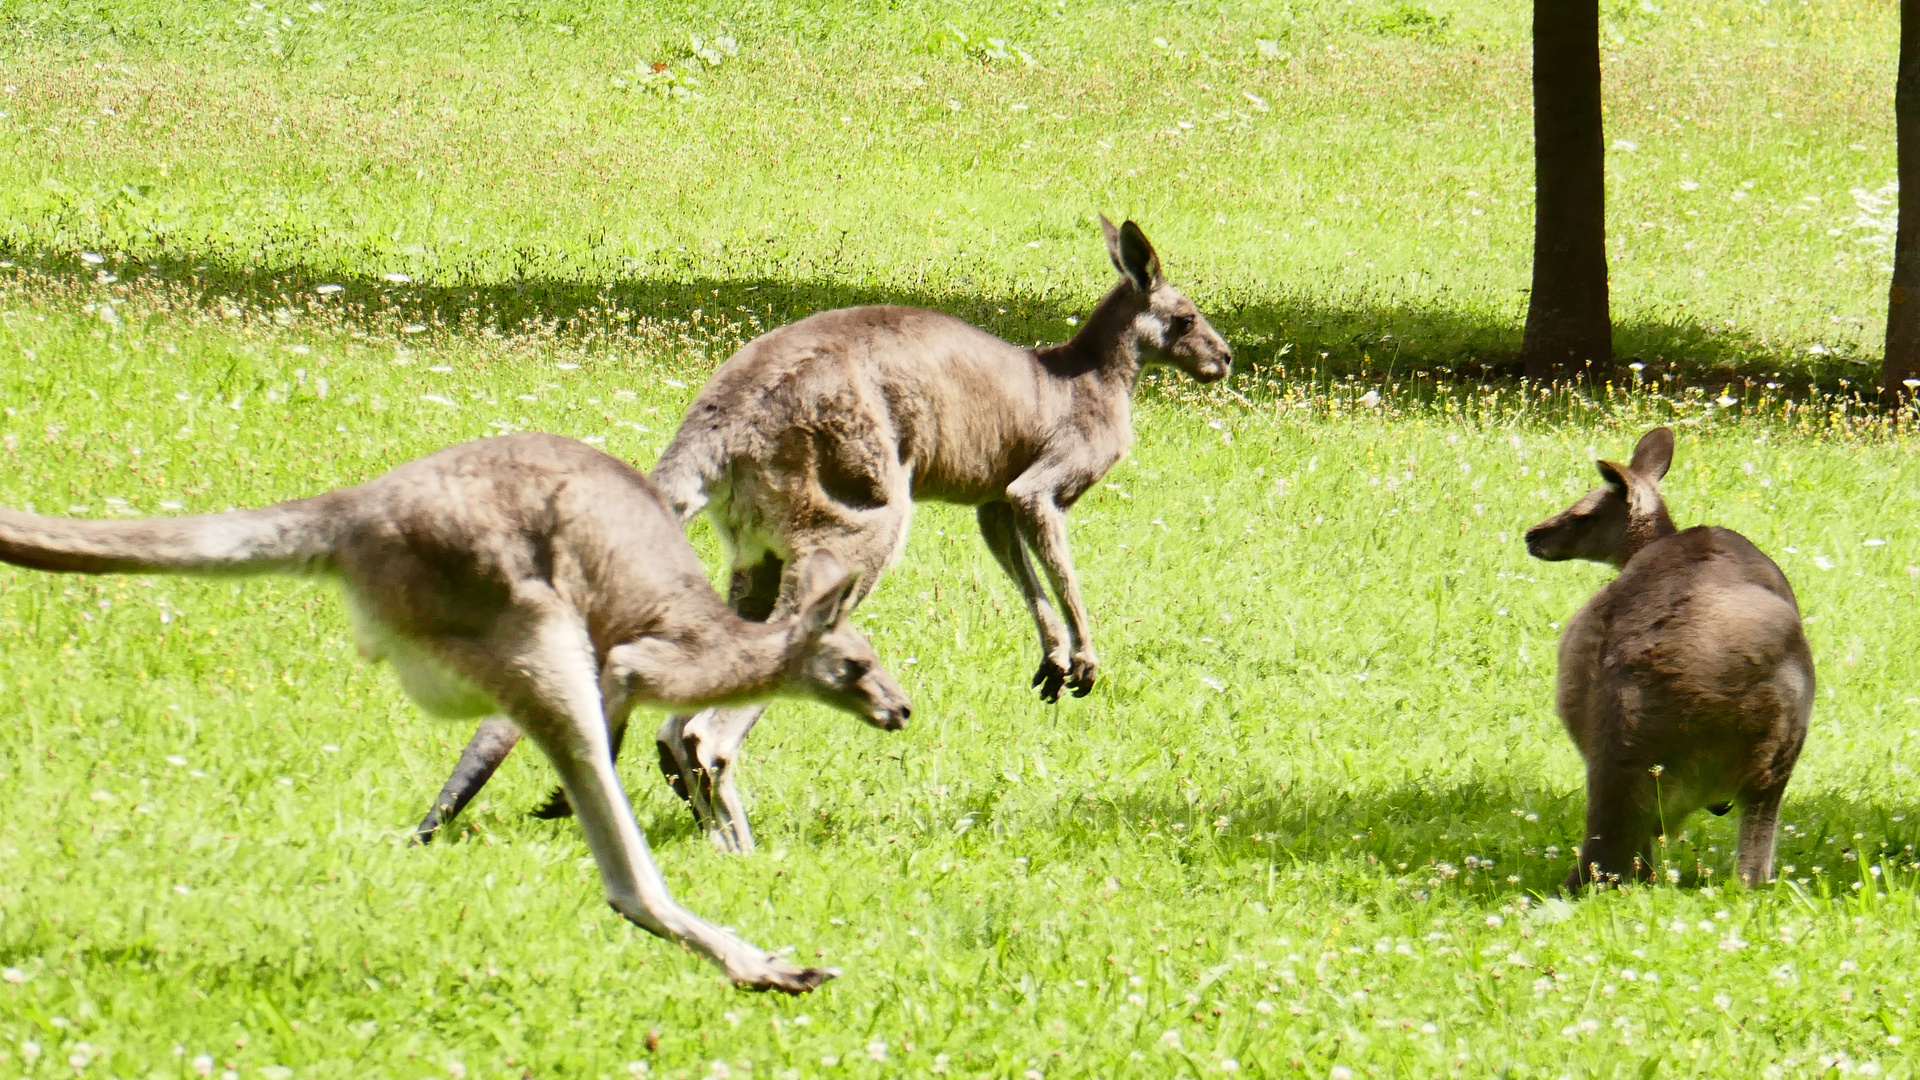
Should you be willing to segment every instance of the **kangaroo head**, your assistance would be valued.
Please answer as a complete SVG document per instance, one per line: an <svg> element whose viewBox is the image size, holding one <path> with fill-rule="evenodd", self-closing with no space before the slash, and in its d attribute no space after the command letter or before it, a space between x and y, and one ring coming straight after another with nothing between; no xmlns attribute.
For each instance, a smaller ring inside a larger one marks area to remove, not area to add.
<svg viewBox="0 0 1920 1080"><path fill-rule="evenodd" d="M1664 426L1653 429L1641 437L1628 466L1600 459L1595 464L1605 484L1592 490L1567 509L1527 530L1526 541L1530 555L1548 561L1582 559L1622 566L1646 544L1676 531L1658 488L1670 465L1674 448L1674 433Z"/></svg>
<svg viewBox="0 0 1920 1080"><path fill-rule="evenodd" d="M1129 330L1143 362L1173 363L1199 382L1213 382L1225 377L1231 369L1232 350L1188 298L1165 281L1158 256L1140 228L1130 219L1117 228L1102 214L1100 218L1110 257L1123 279L1121 288L1127 291L1136 311Z"/></svg>
<svg viewBox="0 0 1920 1080"><path fill-rule="evenodd" d="M815 552L801 569L795 631L801 639L788 676L791 689L833 707L858 715L873 725L889 731L904 728L912 712L906 694L888 670L882 666L869 640L849 621L858 582L830 552Z"/></svg>

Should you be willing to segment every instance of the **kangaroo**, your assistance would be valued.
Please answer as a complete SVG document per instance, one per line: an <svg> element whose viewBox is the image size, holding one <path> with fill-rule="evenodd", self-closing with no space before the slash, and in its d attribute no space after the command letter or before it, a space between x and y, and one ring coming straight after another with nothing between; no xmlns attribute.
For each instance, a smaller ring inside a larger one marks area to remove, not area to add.
<svg viewBox="0 0 1920 1080"><path fill-rule="evenodd" d="M1144 366L1169 363L1201 382L1218 381L1231 371L1231 349L1189 299L1167 283L1152 245L1132 220L1117 228L1100 216L1108 253L1120 277L1069 342L1037 350L1013 345L945 313L898 306L857 307L818 314L755 338L721 366L697 397L651 475L684 525L704 510L730 554L729 602L746 618L762 619L790 613L798 597L795 568L812 551L831 546L859 575L858 603L902 551L915 499L973 505L985 543L1022 595L1038 631L1043 658L1031 682L1050 703L1065 689L1083 697L1095 684L1099 662L1067 543L1066 512L1125 455L1131 440L1131 397ZM655 736L663 772L720 849L745 854L755 846L736 782L739 749L764 710L763 705L672 715ZM512 745L510 731L497 727L479 731L420 831L423 837L476 790ZM558 796L536 814L562 816L567 807ZM1043 585L1028 556L1033 556L1047 576Z"/></svg>
<svg viewBox="0 0 1920 1080"><path fill-rule="evenodd" d="M612 907L623 917L714 961L742 988L806 992L838 972L792 966L677 906L656 868L614 769L607 732L639 704L701 709L788 695L814 698L892 730L905 723L911 710L903 692L847 617L859 584L824 547L812 551L797 575L788 617L751 623L720 600L668 505L642 473L572 439L526 433L471 442L408 463L363 485L263 509L209 516L127 521L79 521L0 511L0 560L40 570L89 573L176 572L208 574L306 572L337 578L345 587L352 628L364 655L390 661L408 695L428 713L456 719L505 714L544 751L579 817Z"/></svg>
<svg viewBox="0 0 1920 1080"><path fill-rule="evenodd" d="M1672 430L1659 426L1641 438L1628 465L1596 461L1605 484L1525 534L1530 555L1547 561L1581 559L1613 565L1620 574L1575 614L1561 636L1556 701L1558 714L1586 762L1588 797L1585 838L1564 888L1649 876L1655 863L1652 842L1704 805L1719 815L1741 805L1738 874L1749 885L1771 879L1780 803L1807 733L1815 686L1814 669L1793 590L1775 563L1737 532L1708 525L1676 531L1659 489L1675 449Z"/></svg>

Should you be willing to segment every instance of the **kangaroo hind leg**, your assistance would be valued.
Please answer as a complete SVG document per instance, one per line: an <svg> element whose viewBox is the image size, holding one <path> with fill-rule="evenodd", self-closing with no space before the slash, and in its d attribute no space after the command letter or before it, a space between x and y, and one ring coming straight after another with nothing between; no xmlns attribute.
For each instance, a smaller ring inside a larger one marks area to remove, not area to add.
<svg viewBox="0 0 1920 1080"><path fill-rule="evenodd" d="M711 745L712 718L698 713L670 715L663 721L655 737L661 772L673 790L687 805L697 823L724 850L739 850L739 845L719 835L719 822L714 806L711 762L703 763L697 749L701 733L710 733L707 742ZM765 621L771 617L779 602L784 562L771 551L763 551L758 559L733 567L729 577L728 602L742 617L752 621ZM690 724L696 734L690 745L688 735ZM736 540L731 547L738 551L744 546Z"/></svg>
<svg viewBox="0 0 1920 1080"><path fill-rule="evenodd" d="M717 848L742 855L754 851L755 843L737 780L745 741L767 708L763 703L743 707L707 710L686 719L678 729L680 751L693 768L682 772L690 802ZM858 515L855 526L821 530L790 538L794 558L784 566L779 585L779 598L767 614L770 619L786 618L799 606L799 570L814 550L829 549L857 576L859 583L848 604L857 606L896 558L910 522L911 502L902 497L881 508ZM764 578L755 584L755 590L763 588Z"/></svg>
<svg viewBox="0 0 1920 1080"><path fill-rule="evenodd" d="M1585 885L1641 880L1650 877L1654 868L1652 845L1660 826L1652 777L1642 768L1608 762L1591 762L1588 771L1588 801L1585 832L1576 865L1565 883L1565 890L1576 893Z"/></svg>
<svg viewBox="0 0 1920 1080"><path fill-rule="evenodd" d="M591 644L577 621L553 616L532 629L492 661L503 674L494 678L513 684L501 688L522 731L538 745L556 769L600 871L608 902L619 914L652 933L680 943L721 966L738 987L804 993L838 973L828 969L799 969L690 913L673 900L653 860L614 769L609 733Z"/></svg>
<svg viewBox="0 0 1920 1080"><path fill-rule="evenodd" d="M1738 873L1743 882L1751 886L1771 880L1777 840L1777 825L1784 788L1783 784L1770 790L1750 795L1742 800L1738 856Z"/></svg>
<svg viewBox="0 0 1920 1080"><path fill-rule="evenodd" d="M1023 546L1012 507L1004 502L984 503L976 509L976 518L984 540L997 561L1019 591L1033 619L1041 641L1042 661L1031 682L1046 702L1056 702L1070 672L1071 662L1068 631L1054 607Z"/></svg>
<svg viewBox="0 0 1920 1080"><path fill-rule="evenodd" d="M417 828L411 843L417 845L430 843L440 829L453 820L486 784L519 741L521 733L505 715L486 718L479 726L432 806Z"/></svg>

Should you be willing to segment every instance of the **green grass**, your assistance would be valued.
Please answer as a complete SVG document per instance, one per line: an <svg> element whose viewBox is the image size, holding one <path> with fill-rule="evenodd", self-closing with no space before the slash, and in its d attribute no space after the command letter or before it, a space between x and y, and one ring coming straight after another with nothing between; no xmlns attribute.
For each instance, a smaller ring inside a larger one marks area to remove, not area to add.
<svg viewBox="0 0 1920 1080"><path fill-rule="evenodd" d="M1489 363L1517 347L1531 252L1531 163L1525 6L1332 0L1120 6L1071 3L623 5L577 0L499 0L443 11L397 0L251 4L140 0L101 6L10 0L0 11L0 246L63 266L81 249L122 251L178 277L198 265L220 289L262 292L282 281L377 286L388 272L415 277L410 303L513 320L570 314L608 288L632 306L719 290L729 308L758 286L786 318L821 305L885 295L968 309L1022 337L1053 337L1099 285L1087 239L1096 210L1134 214L1161 245L1171 271L1238 329L1247 360L1319 357L1338 370ZM1893 7L1861 0L1606 7L1611 263L1620 353L1697 372L1866 373L1883 329L1888 219L1855 206L1892 180ZM638 79L657 62L700 80L685 99ZM691 56L691 37L736 40L717 68Z"/></svg>
<svg viewBox="0 0 1920 1080"><path fill-rule="evenodd" d="M1135 453L1074 510L1073 539L1106 668L1092 697L1045 707L1025 684L1037 658L1029 622L959 509L923 506L907 556L859 615L916 700L915 725L891 735L812 707L779 706L748 747L760 855L714 854L638 752L622 769L669 882L693 909L848 974L804 1000L752 997L608 913L576 826L525 817L552 780L532 753L513 758L449 841L418 851L403 843L469 731L426 720L351 649L337 596L321 583L0 575L0 798L0 1078L195 1075L351 1077L708 1075L1085 1077L1246 1076L1722 1076L1911 1073L1920 827L1910 741L1920 736L1920 551L1913 442L1831 400L1749 386L1730 407L1660 380L1594 400L1433 377L1496 355L1516 338L1527 247L1524 21L1503 9L1463 5L749 8L503 3L456 16L374 3L258 8L147 3L0 6L0 214L12 267L0 268L0 505L87 516L223 510L349 484L452 441L523 427L604 439L607 450L649 464L708 369L758 331L825 304L886 297L940 305L1019 338L1056 338L1109 280L1088 213L1133 212L1257 372L1209 390L1160 379L1143 388ZM1888 5L1609 9L1613 133L1639 146L1614 156L1621 336L1691 376L1723 369L1848 379L1871 354L1884 278L1847 190L1890 177ZM1581 766L1550 710L1556 628L1607 572L1528 560L1518 536L1593 482L1588 450L1619 457L1652 422L1677 422L1680 456L1666 487L1676 518L1739 528L1782 562L1808 615L1822 689L1780 842L1789 881L1752 891L1729 885L1734 822L1701 816L1675 829L1668 850L1681 884L1551 900L1581 826ZM684 59L688 31L739 41L687 99L612 88L643 59Z"/></svg>

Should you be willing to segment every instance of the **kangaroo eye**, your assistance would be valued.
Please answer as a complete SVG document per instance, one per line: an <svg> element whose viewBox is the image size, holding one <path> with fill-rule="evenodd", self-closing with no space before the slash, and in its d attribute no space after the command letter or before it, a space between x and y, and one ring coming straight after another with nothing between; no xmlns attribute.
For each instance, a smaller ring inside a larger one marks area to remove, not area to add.
<svg viewBox="0 0 1920 1080"><path fill-rule="evenodd" d="M842 669L843 677L849 680L856 680L864 676L870 668L869 662L862 660L849 659L842 662Z"/></svg>
<svg viewBox="0 0 1920 1080"><path fill-rule="evenodd" d="M1182 315L1173 317L1169 322L1169 337L1183 337L1192 327L1194 319L1189 316Z"/></svg>

